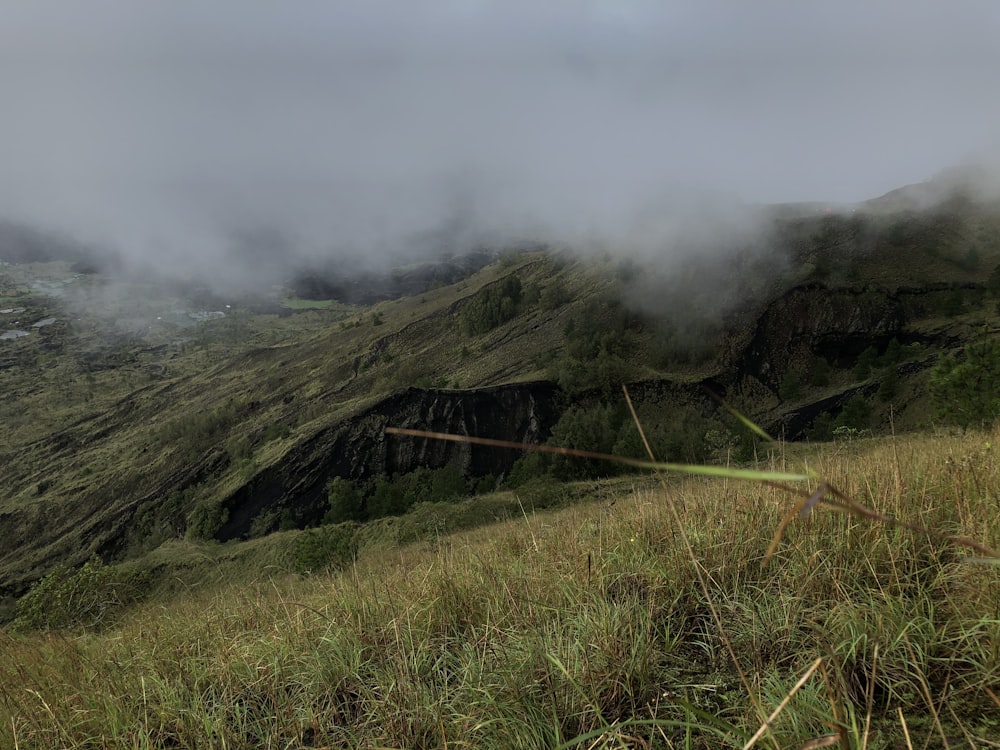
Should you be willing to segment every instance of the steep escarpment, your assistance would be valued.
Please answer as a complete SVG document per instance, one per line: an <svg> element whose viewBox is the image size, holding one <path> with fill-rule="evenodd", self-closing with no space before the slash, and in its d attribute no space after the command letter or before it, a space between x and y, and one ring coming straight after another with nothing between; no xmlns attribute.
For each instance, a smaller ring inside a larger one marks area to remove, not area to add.
<svg viewBox="0 0 1000 750"><path fill-rule="evenodd" d="M769 252L779 260L750 275L739 263L725 269L740 305L731 308L711 297L713 339L679 313L646 314L628 307L630 271L612 257L590 261L539 252L509 255L478 270L457 268L454 284L447 264L413 267L360 293L404 295L366 308L334 305L280 317L239 301L199 300L228 311L215 320L173 328L168 314L156 339L108 337L99 318L73 315L34 293L30 271L11 266L5 306L31 309L32 319L59 319L22 340L6 342L0 356L0 384L6 396L0 439L0 539L18 541L0 551L0 592L19 592L57 563L79 564L95 553L107 561L138 557L176 538L233 540L263 535L279 527L319 524L328 506L327 485L336 476L364 485L376 477L453 464L468 479L505 476L521 453L452 443L385 436L388 425L535 443L544 441L567 407L592 404L621 406L618 386L624 379L652 419L671 420L670 408L713 419L717 404L703 391L706 385L771 432L792 439L819 434L814 423L835 424L851 402L866 401L871 417L858 431L887 427L890 412L897 430L929 424L934 415L910 406L927 400L928 370L938 358L1000 322L1000 218L944 209L926 216L890 215L796 216L782 225ZM490 313L491 289L518 286L510 316L480 315L490 326L462 325L468 310ZM717 436L739 428L719 418ZM704 283L704 273L692 273L683 284ZM674 283L651 291L667 297Z"/></svg>
<svg viewBox="0 0 1000 750"><path fill-rule="evenodd" d="M905 310L903 302L897 294L878 289L828 288L820 284L807 284L789 291L771 303L757 320L749 344L731 364L739 378L753 378L776 393L784 375L792 369L808 369L821 357L834 366L850 367L865 348L872 346L883 349L887 342L901 333L905 323Z"/></svg>
<svg viewBox="0 0 1000 750"><path fill-rule="evenodd" d="M318 522L328 506L325 485L333 476L363 481L380 474L406 473L420 467L438 468L450 463L455 465L468 477L504 475L520 455L517 451L482 447L461 443L386 436L385 427L396 426L535 444L545 441L559 414L561 391L551 383L536 382L470 391L453 391L412 388L394 395L338 425L323 429L297 444L278 464L265 469L222 501L228 518L215 535L221 541L248 536L255 521L264 513L287 510L302 526Z"/></svg>

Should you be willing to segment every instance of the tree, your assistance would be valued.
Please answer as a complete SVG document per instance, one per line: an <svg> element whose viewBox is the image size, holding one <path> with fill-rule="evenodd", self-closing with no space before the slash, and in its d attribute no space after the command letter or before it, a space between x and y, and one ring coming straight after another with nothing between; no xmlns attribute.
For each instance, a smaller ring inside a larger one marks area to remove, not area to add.
<svg viewBox="0 0 1000 750"><path fill-rule="evenodd" d="M689 463L698 463L709 460L712 448L731 447L731 443L738 438L713 419L706 418L696 406L678 406L640 405L638 415L656 460ZM623 419L613 450L613 454L640 459L648 459L647 451L635 425L631 419ZM708 438L710 432L713 436L714 445L710 445Z"/></svg>
<svg viewBox="0 0 1000 750"><path fill-rule="evenodd" d="M450 502L458 500L464 497L469 493L466 481L457 467L452 464L447 465L432 472L430 491L430 501L435 502Z"/></svg>
<svg viewBox="0 0 1000 750"><path fill-rule="evenodd" d="M860 380L865 380L870 377L872 368L877 360L878 355L876 349L872 346L868 346L860 355L856 363L854 372L856 377Z"/></svg>
<svg viewBox="0 0 1000 750"><path fill-rule="evenodd" d="M570 408L553 428L549 443L558 446L610 454L616 442L623 415L619 410L609 405L588 407L579 406ZM560 480L583 479L613 475L620 467L605 460L575 458L558 455L551 458L551 473Z"/></svg>
<svg viewBox="0 0 1000 750"><path fill-rule="evenodd" d="M991 423L1000 415L1000 391L996 388L1000 380L1000 340L984 337L980 340L967 345L961 354L943 357L931 372L930 383L931 398L939 417L945 421L963 428Z"/></svg>
<svg viewBox="0 0 1000 750"><path fill-rule="evenodd" d="M792 401L800 395L801 385L801 381L799 375L793 371L789 371L785 373L779 386L778 394L782 401Z"/></svg>
<svg viewBox="0 0 1000 750"><path fill-rule="evenodd" d="M551 281L542 290L540 296L540 305L543 310L554 310L571 301L572 295L561 277L557 277Z"/></svg>
<svg viewBox="0 0 1000 750"><path fill-rule="evenodd" d="M839 427L844 427L853 430L863 430L868 429L871 412L871 407L863 396L859 394L852 397L847 403L835 421L835 429Z"/></svg>
<svg viewBox="0 0 1000 750"><path fill-rule="evenodd" d="M996 296L1000 296L1000 265L997 265L991 273L987 281L987 288L992 295Z"/></svg>
<svg viewBox="0 0 1000 750"><path fill-rule="evenodd" d="M888 402L896 397L898 390L898 376L896 368L893 365L885 369L877 395L880 401Z"/></svg>
<svg viewBox="0 0 1000 750"><path fill-rule="evenodd" d="M397 483L385 477L380 477L376 480L374 489L371 496L368 500L368 518L374 518L404 514L410 504L402 487Z"/></svg>
<svg viewBox="0 0 1000 750"><path fill-rule="evenodd" d="M965 271L975 271L979 269L982 262L982 258L977 247L971 246L959 264Z"/></svg>
<svg viewBox="0 0 1000 750"><path fill-rule="evenodd" d="M514 318L518 313L522 297L522 285L518 276L508 276L498 283L484 287L471 297L462 309L460 316L460 325L465 335L475 335L484 333Z"/></svg>
<svg viewBox="0 0 1000 750"><path fill-rule="evenodd" d="M344 522L350 520L363 520L364 514L364 507L363 496L359 488L350 480L340 477L334 477L326 486L329 503L329 508L322 521L327 524Z"/></svg>
<svg viewBox="0 0 1000 750"><path fill-rule="evenodd" d="M828 361L821 356L816 362L813 369L811 381L813 386L822 387L827 387L830 383L831 371L831 367Z"/></svg>
<svg viewBox="0 0 1000 750"><path fill-rule="evenodd" d="M889 343L884 354L880 357L879 362L885 366L898 364L903 359L904 353L904 349L898 338L894 337Z"/></svg>

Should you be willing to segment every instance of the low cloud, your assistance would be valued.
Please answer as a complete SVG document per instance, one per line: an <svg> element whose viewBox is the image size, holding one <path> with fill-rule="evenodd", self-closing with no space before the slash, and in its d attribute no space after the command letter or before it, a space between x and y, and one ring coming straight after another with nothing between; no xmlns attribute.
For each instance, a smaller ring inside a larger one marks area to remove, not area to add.
<svg viewBox="0 0 1000 750"><path fill-rule="evenodd" d="M1000 100L991 95L1000 63L1000 9L992 3L763 3L602 1L405 3L380 0L278 4L163 2L12 0L0 7L0 217L54 230L112 249L128 265L246 281L279 275L287 264L346 262L375 266L417 254L461 250L477 242L543 239L669 261L691 253L704 254L757 226L741 206L778 201L859 201L924 178L996 145Z"/></svg>

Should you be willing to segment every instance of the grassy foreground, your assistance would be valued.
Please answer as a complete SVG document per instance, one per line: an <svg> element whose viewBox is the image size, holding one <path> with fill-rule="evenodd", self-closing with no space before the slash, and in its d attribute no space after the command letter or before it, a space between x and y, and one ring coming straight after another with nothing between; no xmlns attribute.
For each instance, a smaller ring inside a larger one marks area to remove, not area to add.
<svg viewBox="0 0 1000 750"><path fill-rule="evenodd" d="M349 570L327 576L283 576L263 584L205 591L136 608L120 626L100 632L0 634L0 748L318 747L481 748L1000 747L1000 566L968 560L968 549L820 507L788 526L774 559L761 565L769 541L794 497L768 486L728 480L672 480L668 497L643 479L614 498L581 504L362 558ZM825 445L803 459L818 476L882 513L997 546L1000 541L1000 432L952 437L915 437ZM692 544L696 563L687 555L668 508L674 501ZM787 704L757 740L757 728L787 698ZM695 564L707 577L709 600L697 582Z"/></svg>

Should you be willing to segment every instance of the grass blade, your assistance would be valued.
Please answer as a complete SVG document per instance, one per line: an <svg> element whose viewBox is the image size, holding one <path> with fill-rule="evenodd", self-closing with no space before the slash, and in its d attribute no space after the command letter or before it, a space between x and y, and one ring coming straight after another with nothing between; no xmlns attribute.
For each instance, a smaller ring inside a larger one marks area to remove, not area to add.
<svg viewBox="0 0 1000 750"><path fill-rule="evenodd" d="M385 434L446 441L545 453L590 459L602 460L641 469L657 471L669 471L694 475L746 480L751 481L802 482L810 479L810 475L798 473L734 468L729 467L649 461L585 450L546 445L537 445L472 436L395 427L386 427Z"/></svg>

